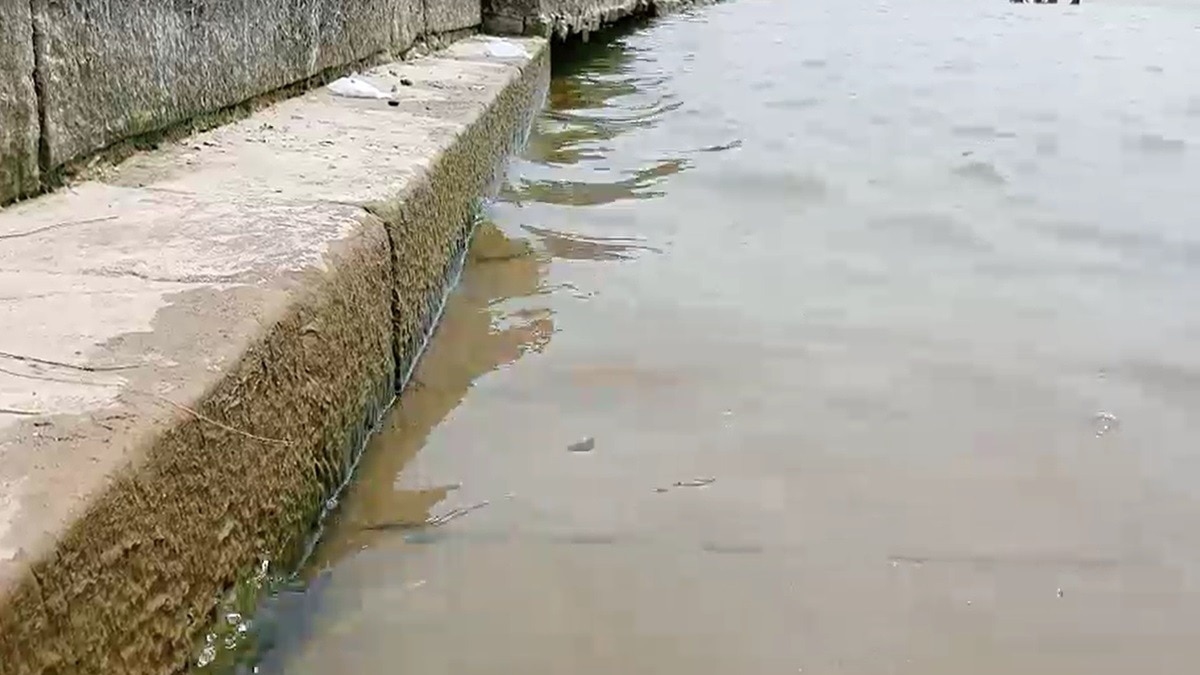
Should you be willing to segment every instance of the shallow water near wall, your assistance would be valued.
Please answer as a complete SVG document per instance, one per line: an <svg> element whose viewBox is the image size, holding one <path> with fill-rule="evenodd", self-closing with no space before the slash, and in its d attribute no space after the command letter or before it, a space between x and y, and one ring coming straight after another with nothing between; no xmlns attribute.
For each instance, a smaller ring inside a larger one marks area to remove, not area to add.
<svg viewBox="0 0 1200 675"><path fill-rule="evenodd" d="M642 25L561 56L547 107L474 242L466 271L412 383L375 438L308 571L308 587L279 597L267 620L275 627L258 672L603 673L1181 673L1200 656L1200 454L1200 226L1193 193L1200 178L1200 3L1115 1L1051 6L978 0L938 3L741 0Z"/></svg>

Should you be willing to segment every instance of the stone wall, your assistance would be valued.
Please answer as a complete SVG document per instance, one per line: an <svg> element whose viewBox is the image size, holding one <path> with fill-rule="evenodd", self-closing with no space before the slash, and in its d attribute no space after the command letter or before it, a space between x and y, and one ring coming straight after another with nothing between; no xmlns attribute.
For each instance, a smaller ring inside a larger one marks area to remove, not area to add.
<svg viewBox="0 0 1200 675"><path fill-rule="evenodd" d="M489 31L504 34L531 34L563 38L573 34L587 34L627 16L652 13L655 8L656 0L483 0L484 28Z"/></svg>
<svg viewBox="0 0 1200 675"><path fill-rule="evenodd" d="M389 49L405 17L396 16L410 3L385 0L190 0L186 2L129 2L122 0L89 0L67 3L36 0L34 21L41 35L38 47L44 85L45 130L50 169L128 137L154 131L196 115L229 106L307 78L325 69L357 61Z"/></svg>
<svg viewBox="0 0 1200 675"><path fill-rule="evenodd" d="M447 33L481 25L481 5L480 0L426 0L425 5L426 19L426 30L432 34Z"/></svg>
<svg viewBox="0 0 1200 675"><path fill-rule="evenodd" d="M0 0L0 206L53 184L63 168L118 143L177 125L385 54L401 55L427 36L457 36L481 26L493 33L551 36L585 35L621 18L691 4L692 0L173 0L71 0Z"/></svg>
<svg viewBox="0 0 1200 675"><path fill-rule="evenodd" d="M0 0L0 204L36 189L38 178L37 156L39 127L33 78L34 66L32 28L29 3L24 0Z"/></svg>
<svg viewBox="0 0 1200 675"><path fill-rule="evenodd" d="M117 142L168 127L386 53L402 54L424 36L473 30L481 24L481 0L179 0L175 2L108 0L0 0L0 205L39 189L39 137L41 145L40 172L43 179L72 161L85 158ZM34 90L35 57L40 100Z"/></svg>

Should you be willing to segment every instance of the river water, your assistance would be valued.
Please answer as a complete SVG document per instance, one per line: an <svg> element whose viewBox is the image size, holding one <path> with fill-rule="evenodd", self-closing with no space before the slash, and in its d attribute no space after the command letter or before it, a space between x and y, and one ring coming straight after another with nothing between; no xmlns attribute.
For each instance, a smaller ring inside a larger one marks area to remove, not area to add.
<svg viewBox="0 0 1200 675"><path fill-rule="evenodd" d="M977 0L954 2L741 0L641 25L562 55L546 108L472 248L470 264L416 378L374 441L312 564L307 590L277 602L274 641L260 672L517 674L999 673L1108 674L1189 672L1200 657L1200 178L1200 3L1128 0L1052 6Z"/></svg>

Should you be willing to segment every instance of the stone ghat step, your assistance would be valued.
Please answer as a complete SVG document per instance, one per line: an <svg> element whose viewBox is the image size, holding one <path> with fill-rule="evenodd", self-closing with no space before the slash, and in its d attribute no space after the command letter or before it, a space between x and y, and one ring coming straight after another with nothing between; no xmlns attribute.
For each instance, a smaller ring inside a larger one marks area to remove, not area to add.
<svg viewBox="0 0 1200 675"><path fill-rule="evenodd" d="M217 598L266 560L278 565L296 554L331 488L341 482L365 434L393 397L396 377L417 354L461 252L480 199L492 188L502 159L520 143L549 83L549 48L542 38L468 38L426 58L383 65L361 75L387 98L345 98L323 88L131 160L74 187L0 210L0 507L0 673L160 673L180 670L210 623Z"/></svg>

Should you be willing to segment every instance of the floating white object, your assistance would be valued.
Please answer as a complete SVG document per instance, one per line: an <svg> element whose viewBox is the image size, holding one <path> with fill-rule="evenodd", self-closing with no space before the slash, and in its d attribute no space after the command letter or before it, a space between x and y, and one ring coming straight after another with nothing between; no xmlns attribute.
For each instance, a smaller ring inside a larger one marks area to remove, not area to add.
<svg viewBox="0 0 1200 675"><path fill-rule="evenodd" d="M351 98L376 99L386 99L391 97L370 83L355 76L342 77L328 84L328 88L333 95Z"/></svg>
<svg viewBox="0 0 1200 675"><path fill-rule="evenodd" d="M528 54L522 46L503 39L491 39L487 41L486 51L489 56L499 58L528 58Z"/></svg>

